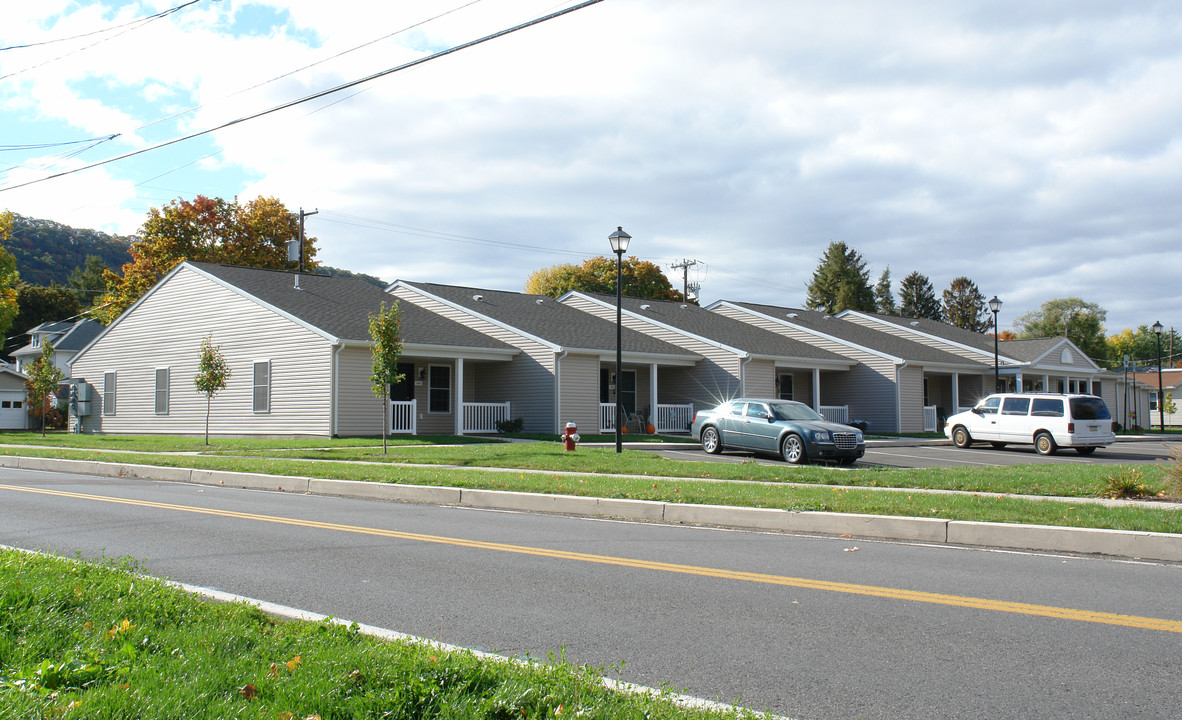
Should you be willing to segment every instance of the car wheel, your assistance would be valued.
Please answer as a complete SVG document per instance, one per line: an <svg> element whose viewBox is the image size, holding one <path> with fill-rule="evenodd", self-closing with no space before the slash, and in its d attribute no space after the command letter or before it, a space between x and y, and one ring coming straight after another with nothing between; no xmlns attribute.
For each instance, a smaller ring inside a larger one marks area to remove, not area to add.
<svg viewBox="0 0 1182 720"><path fill-rule="evenodd" d="M972 439L967 429L962 426L958 426L953 429L952 436L953 443L959 448L969 448L972 443Z"/></svg>
<svg viewBox="0 0 1182 720"><path fill-rule="evenodd" d="M702 429L701 439L702 449L709 454L719 454L722 450L722 444L717 429L711 426Z"/></svg>
<svg viewBox="0 0 1182 720"><path fill-rule="evenodd" d="M781 444L781 453L784 460L789 463L794 464L801 464L807 461L807 455L802 437L794 433L789 433L783 440Z"/></svg>
<svg viewBox="0 0 1182 720"><path fill-rule="evenodd" d="M998 449L998 450L1006 448L1007 443L1003 442L991 442L990 444L993 449Z"/></svg>
<svg viewBox="0 0 1182 720"><path fill-rule="evenodd" d="M1051 435L1046 432L1040 432L1034 436L1034 446L1037 453L1041 455L1051 455L1058 449Z"/></svg>
<svg viewBox="0 0 1182 720"><path fill-rule="evenodd" d="M1091 455L1097 449L1094 447L1076 447L1076 451L1079 455L1086 456Z"/></svg>

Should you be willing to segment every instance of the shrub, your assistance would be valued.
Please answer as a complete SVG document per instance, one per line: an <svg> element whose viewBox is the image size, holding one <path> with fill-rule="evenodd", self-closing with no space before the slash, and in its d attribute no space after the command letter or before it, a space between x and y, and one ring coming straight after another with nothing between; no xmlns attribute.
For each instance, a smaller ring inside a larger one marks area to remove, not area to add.
<svg viewBox="0 0 1182 720"><path fill-rule="evenodd" d="M1105 477L1105 488L1101 493L1101 497L1114 498L1139 498L1157 494L1143 483L1142 473L1138 469L1130 467L1122 467L1117 474Z"/></svg>
<svg viewBox="0 0 1182 720"><path fill-rule="evenodd" d="M503 434L518 433L522 432L524 425L524 419L519 417L513 419L500 421L496 423L496 427L499 433Z"/></svg>

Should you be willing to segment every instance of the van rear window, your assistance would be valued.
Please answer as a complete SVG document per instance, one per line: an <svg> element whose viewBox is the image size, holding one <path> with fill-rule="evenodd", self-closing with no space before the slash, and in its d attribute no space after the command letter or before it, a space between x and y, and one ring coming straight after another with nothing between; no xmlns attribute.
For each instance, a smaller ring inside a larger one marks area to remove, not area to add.
<svg viewBox="0 0 1182 720"><path fill-rule="evenodd" d="M1103 400L1097 397L1088 397L1084 398L1070 398L1071 414L1075 420L1082 420L1110 419L1111 417L1109 410Z"/></svg>
<svg viewBox="0 0 1182 720"><path fill-rule="evenodd" d="M1032 400L1031 415L1035 416L1054 417L1063 417L1064 408L1062 399L1052 398L1036 398Z"/></svg>

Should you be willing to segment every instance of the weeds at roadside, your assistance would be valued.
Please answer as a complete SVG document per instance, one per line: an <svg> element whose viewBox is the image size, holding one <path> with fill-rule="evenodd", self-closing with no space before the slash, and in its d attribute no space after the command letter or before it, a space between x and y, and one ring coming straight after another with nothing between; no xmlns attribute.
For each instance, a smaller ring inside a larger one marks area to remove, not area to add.
<svg viewBox="0 0 1182 720"><path fill-rule="evenodd" d="M1164 492L1164 496L1174 499L1182 499L1182 446L1172 446L1170 450L1171 461L1165 465L1163 476Z"/></svg>
<svg viewBox="0 0 1182 720"><path fill-rule="evenodd" d="M1122 498L1141 498L1155 496L1159 494L1144 483L1142 473L1138 469L1130 467L1122 467L1118 472L1105 478L1106 486L1100 493L1102 497L1115 499Z"/></svg>

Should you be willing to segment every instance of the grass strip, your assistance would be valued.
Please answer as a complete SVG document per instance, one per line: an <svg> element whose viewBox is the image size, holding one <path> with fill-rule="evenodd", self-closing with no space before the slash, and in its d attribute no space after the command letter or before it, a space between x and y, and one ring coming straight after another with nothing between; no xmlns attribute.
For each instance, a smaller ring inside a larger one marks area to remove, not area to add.
<svg viewBox="0 0 1182 720"><path fill-rule="evenodd" d="M0 551L0 698L0 717L14 718L138 718L142 720L252 718L275 720L415 719L454 718L493 719L557 717L602 718L757 718L746 710L689 709L673 704L667 691L659 696L614 692L602 685L603 670L573 665L552 657L545 663L492 662L465 651L444 651L433 645L379 640L359 633L357 627L326 622L290 622L273 619L250 605L206 602L164 582L139 576L131 563L88 563L13 551Z"/></svg>
<svg viewBox="0 0 1182 720"><path fill-rule="evenodd" d="M1116 507L1084 502L1076 503L1022 499L1003 493L947 494L876 489L881 486L804 487L777 482L767 483L735 482L663 476L575 475L558 472L520 472L391 465L387 463L362 463L235 457L140 455L74 450L19 450L0 448L3 453L74 459L248 472L292 476L541 493L794 510L869 514L1174 533L1182 533L1182 513L1148 503ZM828 471L826 477L857 476L857 472ZM1043 466L1026 466L1027 472L1043 472ZM823 468L804 468L807 473L826 472ZM883 472L870 470L866 473L877 478ZM921 473L921 478L932 471L897 471ZM966 471L985 473L981 468ZM762 467L751 463L752 471ZM623 454L643 455L641 451Z"/></svg>

